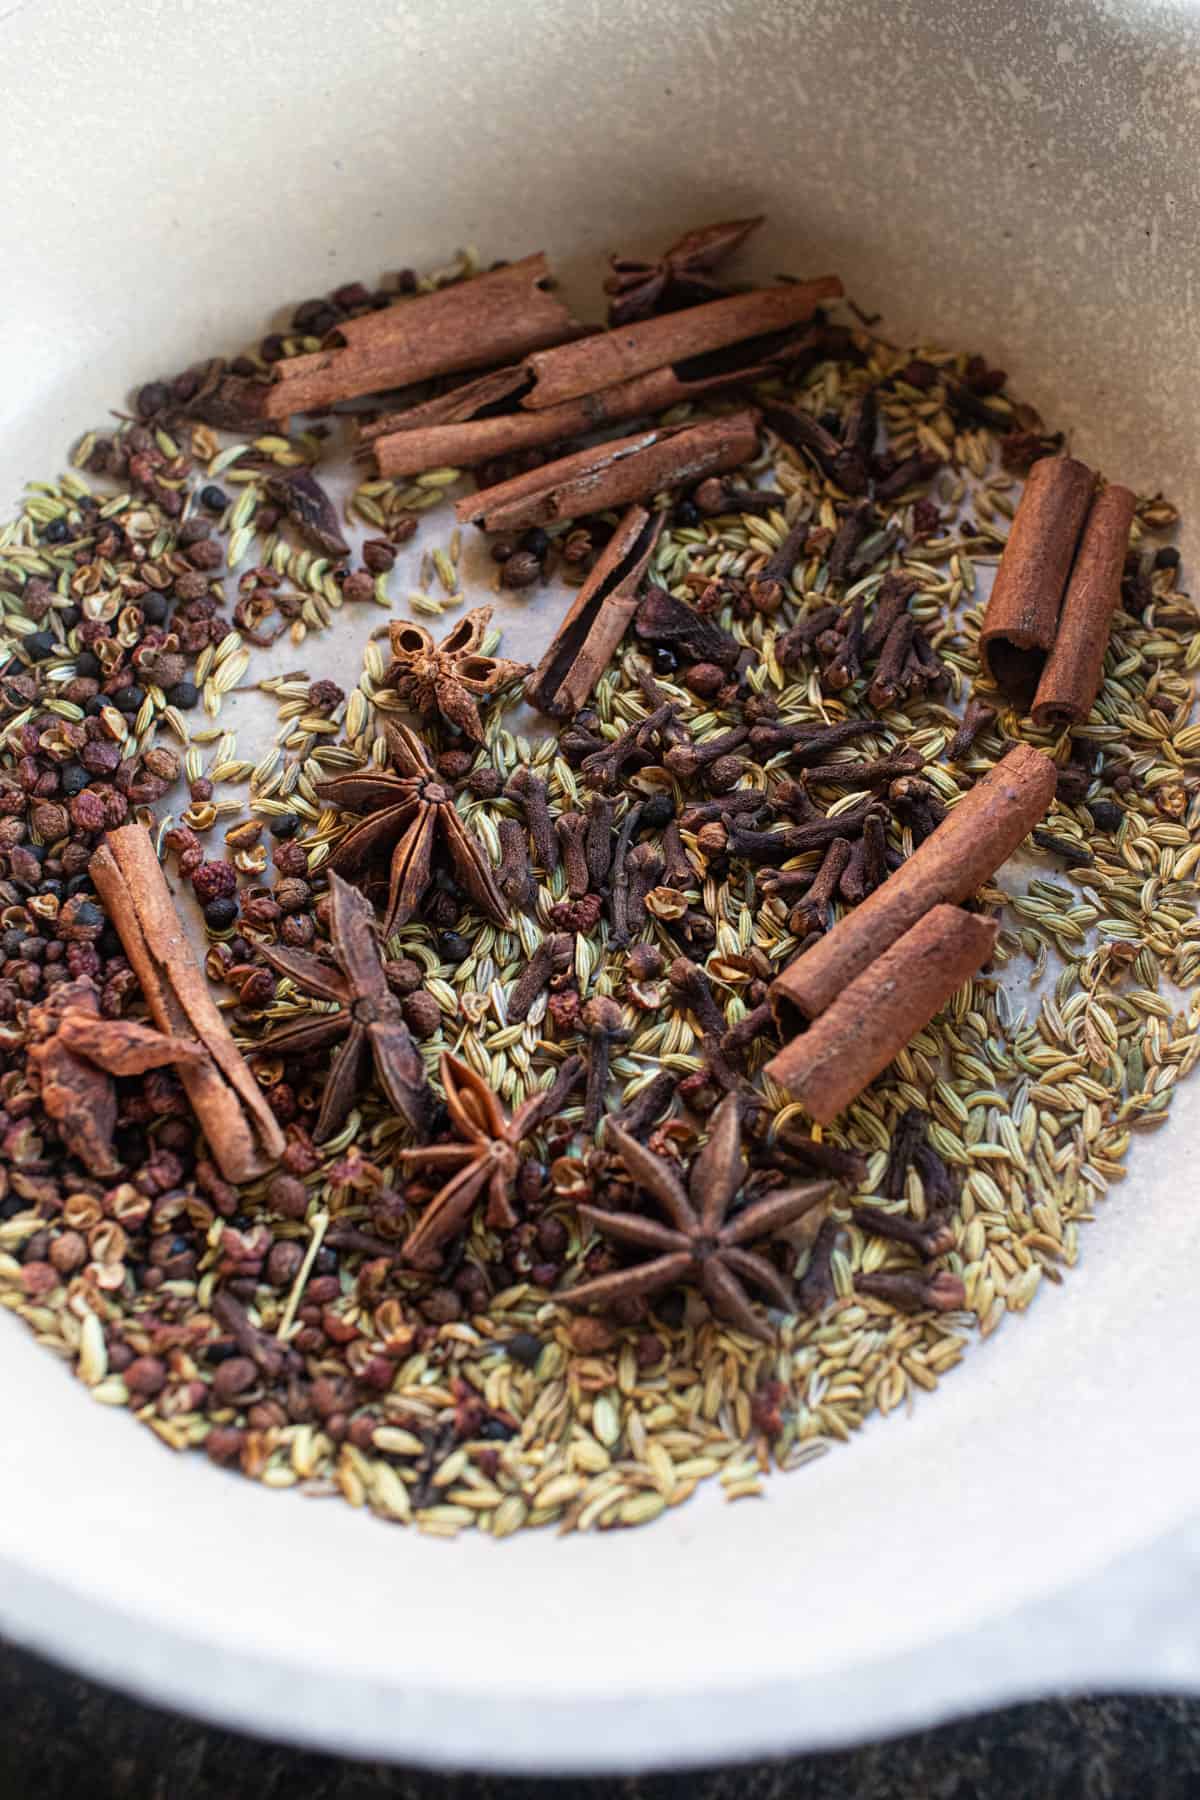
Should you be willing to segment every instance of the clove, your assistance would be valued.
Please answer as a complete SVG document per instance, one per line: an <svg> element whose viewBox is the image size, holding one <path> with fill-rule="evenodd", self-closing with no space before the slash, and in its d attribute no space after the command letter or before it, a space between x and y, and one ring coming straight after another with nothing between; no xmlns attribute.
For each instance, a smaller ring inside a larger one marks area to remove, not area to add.
<svg viewBox="0 0 1200 1800"><path fill-rule="evenodd" d="M978 737L994 723L997 715L995 708L973 697L968 703L958 728L947 746L945 754L948 761L959 761L971 749Z"/></svg>
<svg viewBox="0 0 1200 1800"><path fill-rule="evenodd" d="M500 818L497 827L501 850L501 861L495 875L496 883L504 897L512 906L527 910L533 907L536 894L536 887L530 865L526 827L518 819Z"/></svg>
<svg viewBox="0 0 1200 1800"><path fill-rule="evenodd" d="M879 710L884 710L892 704L902 691L904 670L912 643L916 623L906 611L893 624L883 645L874 678L867 692L867 702Z"/></svg>
<svg viewBox="0 0 1200 1800"><path fill-rule="evenodd" d="M828 577L831 582L843 583L849 579L855 559L874 522L874 511L870 502L864 499L849 507L842 516L828 558Z"/></svg>
<svg viewBox="0 0 1200 1800"><path fill-rule="evenodd" d="M617 836L610 872L609 895L609 916L613 928L612 942L619 947L628 944L630 938L628 908L629 887L628 856L630 847L642 813L642 802L629 805Z"/></svg>
<svg viewBox="0 0 1200 1800"><path fill-rule="evenodd" d="M572 964L574 953L574 941L571 933L550 933L545 936L529 958L517 979L508 998L506 1011L508 1023L524 1022L534 1001L545 989L554 975L564 973Z"/></svg>
<svg viewBox="0 0 1200 1800"><path fill-rule="evenodd" d="M803 938L813 931L826 931L828 924L828 913L845 871L852 858L852 846L849 840L838 836L829 844L820 867L805 897L790 913L788 923L789 930L798 938Z"/></svg>
<svg viewBox="0 0 1200 1800"><path fill-rule="evenodd" d="M717 735L701 744L689 742L675 744L664 753L663 765L680 780L692 779L746 742L749 735L747 727L739 726Z"/></svg>
<svg viewBox="0 0 1200 1800"><path fill-rule="evenodd" d="M822 606L798 621L775 640L775 657L780 666L786 669L798 665L805 654L811 650L822 633L837 625L840 615L839 609L832 606Z"/></svg>
<svg viewBox="0 0 1200 1800"><path fill-rule="evenodd" d="M931 1273L900 1271L858 1275L855 1279L856 1291L883 1301L903 1311L931 1310L941 1312L961 1310L965 1305L965 1288L961 1279L948 1271L940 1270Z"/></svg>
<svg viewBox="0 0 1200 1800"><path fill-rule="evenodd" d="M863 1231L912 1247L924 1260L931 1260L955 1249L956 1235L952 1220L946 1215L936 1215L921 1221L873 1207L853 1207L851 1211L852 1222Z"/></svg>
<svg viewBox="0 0 1200 1800"><path fill-rule="evenodd" d="M590 887L595 891L602 891L608 879L612 854L612 835L615 812L615 801L601 794L593 794L588 804L585 852Z"/></svg>
<svg viewBox="0 0 1200 1800"><path fill-rule="evenodd" d="M628 1104L613 1115L614 1119L628 1135L641 1140L657 1122L670 1105L677 1087L678 1077L672 1070L659 1070Z"/></svg>
<svg viewBox="0 0 1200 1800"><path fill-rule="evenodd" d="M823 651L828 648L829 656L821 671L822 684L833 692L840 692L854 682L862 674L864 600L861 594L854 602L849 615L844 618L841 631L829 643L823 638L817 648Z"/></svg>
<svg viewBox="0 0 1200 1800"><path fill-rule="evenodd" d="M505 796L515 800L522 806L538 862L547 875L553 873L558 864L558 844L550 814L546 784L528 768L522 767L514 771L505 788Z"/></svg>
<svg viewBox="0 0 1200 1800"><path fill-rule="evenodd" d="M612 1045L628 1040L630 1034L624 1025L621 1007L611 998L597 997L587 1002L580 1013L581 1023L590 1043L582 1131L588 1135L594 1133L604 1110L604 1100L608 1085Z"/></svg>
<svg viewBox="0 0 1200 1800"><path fill-rule="evenodd" d="M568 894L571 899L580 899L589 892L591 884L586 852L586 841L588 830L588 819L582 812L568 811L559 815L554 824L566 877Z"/></svg>

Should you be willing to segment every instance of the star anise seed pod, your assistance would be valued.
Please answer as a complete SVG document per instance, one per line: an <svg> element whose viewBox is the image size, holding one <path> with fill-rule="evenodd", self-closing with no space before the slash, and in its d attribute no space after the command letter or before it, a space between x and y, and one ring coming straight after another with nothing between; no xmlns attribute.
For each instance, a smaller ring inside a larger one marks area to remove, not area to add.
<svg viewBox="0 0 1200 1800"><path fill-rule="evenodd" d="M492 923L506 927L510 918L484 849L456 812L452 788L439 777L420 738L405 727L385 727L392 758L392 770L369 767L317 784L320 799L340 810L346 809L366 815L341 840L330 859L330 868L342 875L360 871L378 850L391 847L390 884L380 930L385 938L413 916L432 878L434 848L439 837L459 880L476 906Z"/></svg>
<svg viewBox="0 0 1200 1800"><path fill-rule="evenodd" d="M828 1180L774 1191L727 1217L747 1173L741 1149L738 1098L730 1094L714 1114L709 1140L692 1165L687 1190L672 1165L654 1154L610 1119L606 1134L631 1179L656 1200L670 1222L667 1226L635 1213L607 1212L581 1204L579 1216L587 1227L619 1243L653 1253L649 1261L583 1282L560 1296L569 1306L607 1305L685 1282L698 1286L714 1312L757 1340L773 1342L771 1330L754 1308L744 1283L749 1283L783 1311L795 1310L793 1288L764 1256L743 1246L776 1234L826 1198L834 1184Z"/></svg>
<svg viewBox="0 0 1200 1800"><path fill-rule="evenodd" d="M649 263L636 259L613 256L610 260L612 273L604 282L604 291L613 297L609 312L609 325L622 326L650 316L665 303L666 308L685 306L723 296L728 290L709 279L710 271L732 254L762 221L762 217L721 222L686 233L669 247L657 262Z"/></svg>
<svg viewBox="0 0 1200 1800"><path fill-rule="evenodd" d="M558 1111L583 1070L582 1058L575 1056L565 1061L551 1087L528 1098L509 1118L489 1084L477 1072L448 1052L441 1054L440 1070L450 1121L460 1141L399 1151L396 1158L402 1165L448 1173L446 1181L426 1207L420 1221L403 1245L402 1258L413 1266L434 1270L440 1263L442 1246L465 1227L480 1193L487 1189L486 1223L495 1229L510 1230L518 1223L511 1195L519 1164L518 1144Z"/></svg>
<svg viewBox="0 0 1200 1800"><path fill-rule="evenodd" d="M388 629L393 659L385 675L387 685L394 687L401 700L425 717L439 715L474 740L482 743L484 734L477 700L491 698L527 673L530 666L479 653L493 612L489 605L469 611L438 645L426 629L410 622L394 621Z"/></svg>
<svg viewBox="0 0 1200 1800"><path fill-rule="evenodd" d="M347 1118L363 1086L370 1061L386 1096L419 1139L429 1136L435 1102L418 1052L403 1021L400 1002L390 990L369 901L334 872L330 876L332 946L336 967L307 952L260 944L264 959L306 994L337 1005L338 1012L312 1012L278 1027L260 1040L258 1051L297 1056L341 1042L330 1066L313 1138L319 1142L333 1135Z"/></svg>

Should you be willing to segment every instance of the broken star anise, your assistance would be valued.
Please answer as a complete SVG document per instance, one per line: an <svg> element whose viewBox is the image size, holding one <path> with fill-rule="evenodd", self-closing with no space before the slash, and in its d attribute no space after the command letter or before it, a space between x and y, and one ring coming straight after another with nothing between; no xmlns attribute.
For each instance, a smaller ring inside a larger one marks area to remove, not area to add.
<svg viewBox="0 0 1200 1800"><path fill-rule="evenodd" d="M670 1222L667 1226L638 1214L605 1211L581 1204L580 1219L591 1229L622 1244L653 1253L649 1261L583 1282L559 1296L567 1306L607 1305L685 1282L698 1286L713 1311L749 1335L770 1343L773 1333L753 1305L744 1283L750 1283L783 1311L795 1310L792 1287L765 1257L743 1246L776 1234L826 1198L834 1184L826 1180L773 1191L727 1217L747 1173L741 1149L737 1096L729 1095L714 1114L710 1138L692 1166L687 1191L671 1163L654 1154L610 1120L605 1134L635 1184L656 1200Z"/></svg>
<svg viewBox="0 0 1200 1800"><path fill-rule="evenodd" d="M734 252L762 221L761 217L728 221L693 230L676 240L656 263L615 256L610 259L612 273L604 282L604 291L612 297L608 324L619 327L648 317L656 311L674 309L721 297L729 291L710 279L710 272Z"/></svg>
<svg viewBox="0 0 1200 1800"><path fill-rule="evenodd" d="M341 839L330 860L330 867L340 874L360 871L376 851L391 847L390 884L380 929L385 937L412 918L431 879L435 844L439 836L457 877L476 906L496 925L508 925L508 912L485 851L456 811L452 789L439 777L420 738L407 728L385 727L393 764L391 771L371 766L318 784L319 799L333 806L366 815Z"/></svg>
<svg viewBox="0 0 1200 1800"><path fill-rule="evenodd" d="M336 967L308 953L264 944L259 947L265 960L309 996L338 1005L337 1012L313 1012L275 1028L258 1043L258 1051L298 1056L341 1042L329 1070L313 1138L320 1142L334 1134L349 1114L363 1086L368 1062L372 1061L384 1093L418 1138L429 1136L435 1103L419 1054L404 1023L399 1002L389 987L369 901L335 873L330 875L332 946Z"/></svg>
<svg viewBox="0 0 1200 1800"><path fill-rule="evenodd" d="M460 1141L397 1152L399 1162L423 1170L447 1171L447 1179L427 1206L420 1221L403 1245L402 1258L413 1267L437 1268L442 1247L466 1225L478 1197L486 1187L488 1198L485 1222L494 1229L511 1230L518 1221L511 1194L519 1163L517 1145L557 1112L582 1071L582 1058L572 1057L564 1063L551 1087L528 1098L509 1119L490 1085L473 1069L449 1053L442 1053L440 1069L450 1121Z"/></svg>
<svg viewBox="0 0 1200 1800"><path fill-rule="evenodd" d="M203 1062L207 1053L197 1042L159 1032L149 1025L130 1020L101 1018L95 985L86 976L58 985L41 1005L30 1009L28 1059L39 1076L43 1109L56 1124L67 1148L93 1175L112 1176L122 1167L112 1145L117 1123L117 1092L114 1078L139 1075L168 1065Z"/></svg>
<svg viewBox="0 0 1200 1800"><path fill-rule="evenodd" d="M386 673L386 683L395 689L401 700L425 717L439 715L475 741L482 742L484 733L477 700L491 698L527 673L530 666L479 653L493 610L485 605L467 613L438 645L427 630L411 622L394 621L388 629L393 660Z"/></svg>

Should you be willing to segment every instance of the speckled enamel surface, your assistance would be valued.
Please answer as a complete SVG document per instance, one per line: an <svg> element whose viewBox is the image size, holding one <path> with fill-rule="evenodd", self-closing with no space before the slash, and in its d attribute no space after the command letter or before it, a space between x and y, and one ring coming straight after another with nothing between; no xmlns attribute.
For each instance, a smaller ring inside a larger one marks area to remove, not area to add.
<svg viewBox="0 0 1200 1800"><path fill-rule="evenodd" d="M753 262L761 273L839 271L865 310L885 309L887 329L979 348L1114 478L1170 492L1197 516L1196 244L1200 233L1200 10L1194 4L765 0L500 0L395 4L28 0L0 14L5 80L1 494L11 505L25 477L55 470L69 437L143 378L251 336L279 303L475 244L488 256L546 247L578 294L611 248L652 247L683 225L760 209L770 214ZM1200 1682L1193 1372L1200 1362L1194 1150L1200 1106L1187 1095L1110 1201L1070 1287L989 1344L912 1419L870 1429L856 1448L771 1487L756 1512L707 1494L647 1532L594 1539L435 1542L258 1489L182 1461L89 1400L20 1329L0 1331L5 1435L0 1501L0 1622L23 1639L119 1684L253 1728L367 1753L524 1767L603 1767L720 1758L874 1735L988 1701L1069 1683Z"/></svg>

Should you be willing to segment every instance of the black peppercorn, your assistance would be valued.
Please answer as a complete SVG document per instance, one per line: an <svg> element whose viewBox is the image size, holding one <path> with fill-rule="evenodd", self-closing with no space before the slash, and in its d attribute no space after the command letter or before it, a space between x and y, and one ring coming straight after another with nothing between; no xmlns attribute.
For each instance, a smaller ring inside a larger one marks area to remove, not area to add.
<svg viewBox="0 0 1200 1800"><path fill-rule="evenodd" d="M441 934L440 945L443 957L448 963L459 964L466 960L471 953L471 947L467 940L458 933L448 931Z"/></svg>
<svg viewBox="0 0 1200 1800"><path fill-rule="evenodd" d="M670 649L664 646L656 646L652 655L653 670L656 674L669 675L675 673L679 666L678 659Z"/></svg>
<svg viewBox="0 0 1200 1800"><path fill-rule="evenodd" d="M110 696L111 703L121 712L128 715L133 715L137 713L145 697L144 690L135 685L129 685Z"/></svg>
<svg viewBox="0 0 1200 1800"><path fill-rule="evenodd" d="M1155 555L1154 564L1155 569L1175 569L1179 567L1181 560L1180 551L1174 546L1167 545L1159 548Z"/></svg>
<svg viewBox="0 0 1200 1800"><path fill-rule="evenodd" d="M180 710L191 710L198 704L199 694L197 687L190 681L186 680L176 684L167 691L166 698L170 704Z"/></svg>
<svg viewBox="0 0 1200 1800"><path fill-rule="evenodd" d="M277 840L286 840L292 838L299 828L300 821L296 814L284 814L269 821L268 828L270 835Z"/></svg>
<svg viewBox="0 0 1200 1800"><path fill-rule="evenodd" d="M54 544L66 542L71 536L70 528L66 520L62 518L56 518L47 525L43 533L43 540L49 543Z"/></svg>
<svg viewBox="0 0 1200 1800"><path fill-rule="evenodd" d="M669 795L662 794L653 796L643 804L640 821L641 826L651 829L662 829L672 820L675 814L674 802Z"/></svg>
<svg viewBox="0 0 1200 1800"><path fill-rule="evenodd" d="M67 798L72 798L88 785L90 778L89 773L79 763L71 763L61 767L59 779L61 792Z"/></svg>
<svg viewBox="0 0 1200 1800"><path fill-rule="evenodd" d="M230 928L238 916L238 902L233 896L220 896L207 904L204 908L204 918L209 930L220 931Z"/></svg>
<svg viewBox="0 0 1200 1800"><path fill-rule="evenodd" d="M1113 802L1102 799L1096 799L1087 803L1087 808L1097 829L1107 832L1115 832L1119 827L1124 816L1122 808Z"/></svg>
<svg viewBox="0 0 1200 1800"><path fill-rule="evenodd" d="M528 1369L535 1368L544 1347L542 1340L529 1332L518 1332L504 1342L504 1348L508 1356Z"/></svg>
<svg viewBox="0 0 1200 1800"><path fill-rule="evenodd" d="M146 622L153 625L162 624L167 615L167 601L161 593L152 591L142 597L140 604L142 613Z"/></svg>
<svg viewBox="0 0 1200 1800"><path fill-rule="evenodd" d="M678 525L684 527L690 527L698 524L701 516L697 507L691 500L680 500L675 509L675 520Z"/></svg>
<svg viewBox="0 0 1200 1800"><path fill-rule="evenodd" d="M73 629L80 621L82 614L81 609L75 605L71 605L65 608L56 609L58 619L62 628L66 631Z"/></svg>
<svg viewBox="0 0 1200 1800"><path fill-rule="evenodd" d="M203 488L199 496L200 504L208 511L214 514L218 514L222 512L227 504L227 496L219 487L213 484L209 484Z"/></svg>
<svg viewBox="0 0 1200 1800"><path fill-rule="evenodd" d="M531 554L541 560L549 549L551 540L543 528L534 526L526 532L522 541L522 547Z"/></svg>
<svg viewBox="0 0 1200 1800"><path fill-rule="evenodd" d="M99 676L101 668L99 661L93 653L87 650L79 652L75 662L76 674L80 677L86 679L94 679Z"/></svg>
<svg viewBox="0 0 1200 1800"><path fill-rule="evenodd" d="M50 631L40 631L25 636L22 641L22 646L27 656L36 661L41 661L53 654L57 646L57 641Z"/></svg>

